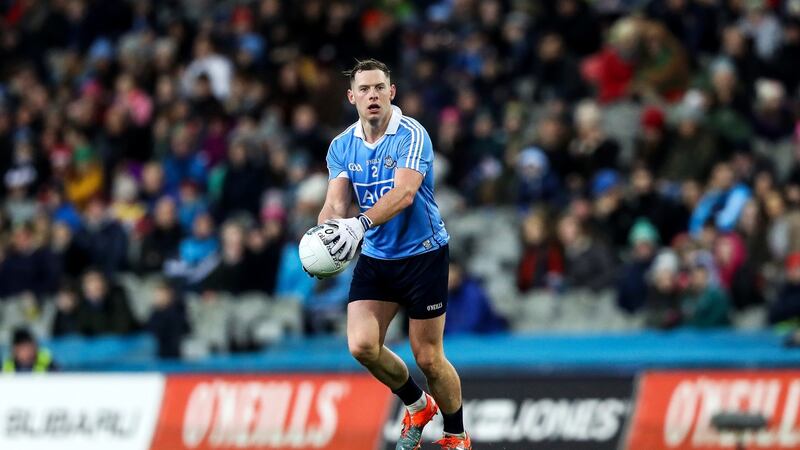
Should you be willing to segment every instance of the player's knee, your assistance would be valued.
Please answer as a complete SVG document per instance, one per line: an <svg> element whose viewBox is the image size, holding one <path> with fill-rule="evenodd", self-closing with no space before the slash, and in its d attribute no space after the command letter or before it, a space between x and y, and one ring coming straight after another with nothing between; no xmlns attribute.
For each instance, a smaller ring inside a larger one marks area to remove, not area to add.
<svg viewBox="0 0 800 450"><path fill-rule="evenodd" d="M437 378L444 368L446 362L441 352L435 351L419 351L415 356L416 363L420 370L424 373L427 378Z"/></svg>
<svg viewBox="0 0 800 450"><path fill-rule="evenodd" d="M379 345L367 342L349 342L349 350L352 356L362 364L365 365L370 365L378 360L380 352L380 347Z"/></svg>

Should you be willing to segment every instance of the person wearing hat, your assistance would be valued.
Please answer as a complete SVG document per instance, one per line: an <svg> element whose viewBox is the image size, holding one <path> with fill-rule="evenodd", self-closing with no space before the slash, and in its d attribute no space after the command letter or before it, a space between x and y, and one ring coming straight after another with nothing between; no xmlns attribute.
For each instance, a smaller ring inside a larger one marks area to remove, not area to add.
<svg viewBox="0 0 800 450"><path fill-rule="evenodd" d="M640 115L640 124L639 132L635 141L635 160L646 165L651 170L655 170L662 165L667 154L667 147L669 146L671 137L670 131L666 126L666 120L664 111L658 107L653 105L644 107Z"/></svg>
<svg viewBox="0 0 800 450"><path fill-rule="evenodd" d="M681 319L678 279L680 264L678 256L670 249L665 249L657 254L648 271L648 291L644 306L646 326L650 328L665 329L673 328L679 324Z"/></svg>
<svg viewBox="0 0 800 450"><path fill-rule="evenodd" d="M689 285L681 300L682 325L698 329L725 327L730 326L731 322L730 316L731 304L730 298L720 287L713 258L710 254L699 252L691 263L689 269Z"/></svg>
<svg viewBox="0 0 800 450"><path fill-rule="evenodd" d="M620 279L617 284L617 303L622 310L632 313L641 308L647 295L647 273L658 249L659 233L650 221L645 218L639 218L632 227L629 236L629 242L631 246L630 260L623 266Z"/></svg>
<svg viewBox="0 0 800 450"><path fill-rule="evenodd" d="M705 178L716 160L721 156L716 135L709 129L706 122L707 114L705 103L705 98L701 92L696 90L690 90L685 94L684 98L674 109L675 132L672 136L663 162L658 169L658 176L673 182L681 182L687 180L696 180Z"/></svg>
<svg viewBox="0 0 800 450"><path fill-rule="evenodd" d="M49 351L45 349L39 348L37 341L30 331L24 328L19 328L13 331L12 342L12 351L10 356L3 361L2 368L2 373L21 373L25 372L34 373L38 373L51 372L56 370L56 366Z"/></svg>
<svg viewBox="0 0 800 450"><path fill-rule="evenodd" d="M611 169L605 169L598 172L592 180L590 192L593 199L593 214L592 221L598 234L609 244L619 247L624 247L627 243L628 234L634 220L624 202L624 181L618 171Z"/></svg>

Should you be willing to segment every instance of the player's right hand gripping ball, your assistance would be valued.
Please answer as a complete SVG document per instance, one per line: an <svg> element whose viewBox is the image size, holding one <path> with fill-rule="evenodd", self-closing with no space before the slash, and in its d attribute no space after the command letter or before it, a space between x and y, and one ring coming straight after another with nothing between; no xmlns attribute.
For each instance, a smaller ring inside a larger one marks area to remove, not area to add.
<svg viewBox="0 0 800 450"><path fill-rule="evenodd" d="M349 264L349 260L342 261L331 254L331 250L335 242L328 241L330 237L337 234L336 226L331 224L326 223L311 228L304 234L299 244L299 256L304 270L310 275L320 279L328 278L336 275L342 272Z"/></svg>

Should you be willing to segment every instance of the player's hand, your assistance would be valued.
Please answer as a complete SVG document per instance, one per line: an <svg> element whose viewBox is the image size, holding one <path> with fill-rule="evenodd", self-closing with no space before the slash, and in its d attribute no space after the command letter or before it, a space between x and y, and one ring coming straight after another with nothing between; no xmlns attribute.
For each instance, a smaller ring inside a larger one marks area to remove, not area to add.
<svg viewBox="0 0 800 450"><path fill-rule="evenodd" d="M348 261L353 259L356 253L359 244L363 239L366 230L370 228L372 222L366 215L362 214L357 217L342 219L335 219L325 222L336 226L336 231L324 239L326 245L331 242L335 242L330 254L342 261Z"/></svg>

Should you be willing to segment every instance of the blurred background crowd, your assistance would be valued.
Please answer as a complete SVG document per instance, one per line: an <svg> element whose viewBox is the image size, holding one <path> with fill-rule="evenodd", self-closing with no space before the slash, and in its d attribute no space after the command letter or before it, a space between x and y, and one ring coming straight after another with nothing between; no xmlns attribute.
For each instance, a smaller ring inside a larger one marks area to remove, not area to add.
<svg viewBox="0 0 800 450"><path fill-rule="evenodd" d="M0 298L0 330L27 324L40 336L123 334L146 330L158 336L162 357L251 349L288 333L341 333L350 273L320 283L305 276L297 258L297 239L315 222L326 191L325 157L330 139L357 118L344 94L348 86L341 72L362 57L387 62L399 91L395 103L427 128L436 149L437 200L453 239L447 332L716 327L761 328L800 320L800 0L561 0L550 2L483 0L284 1L278 0L0 0Z"/></svg>

